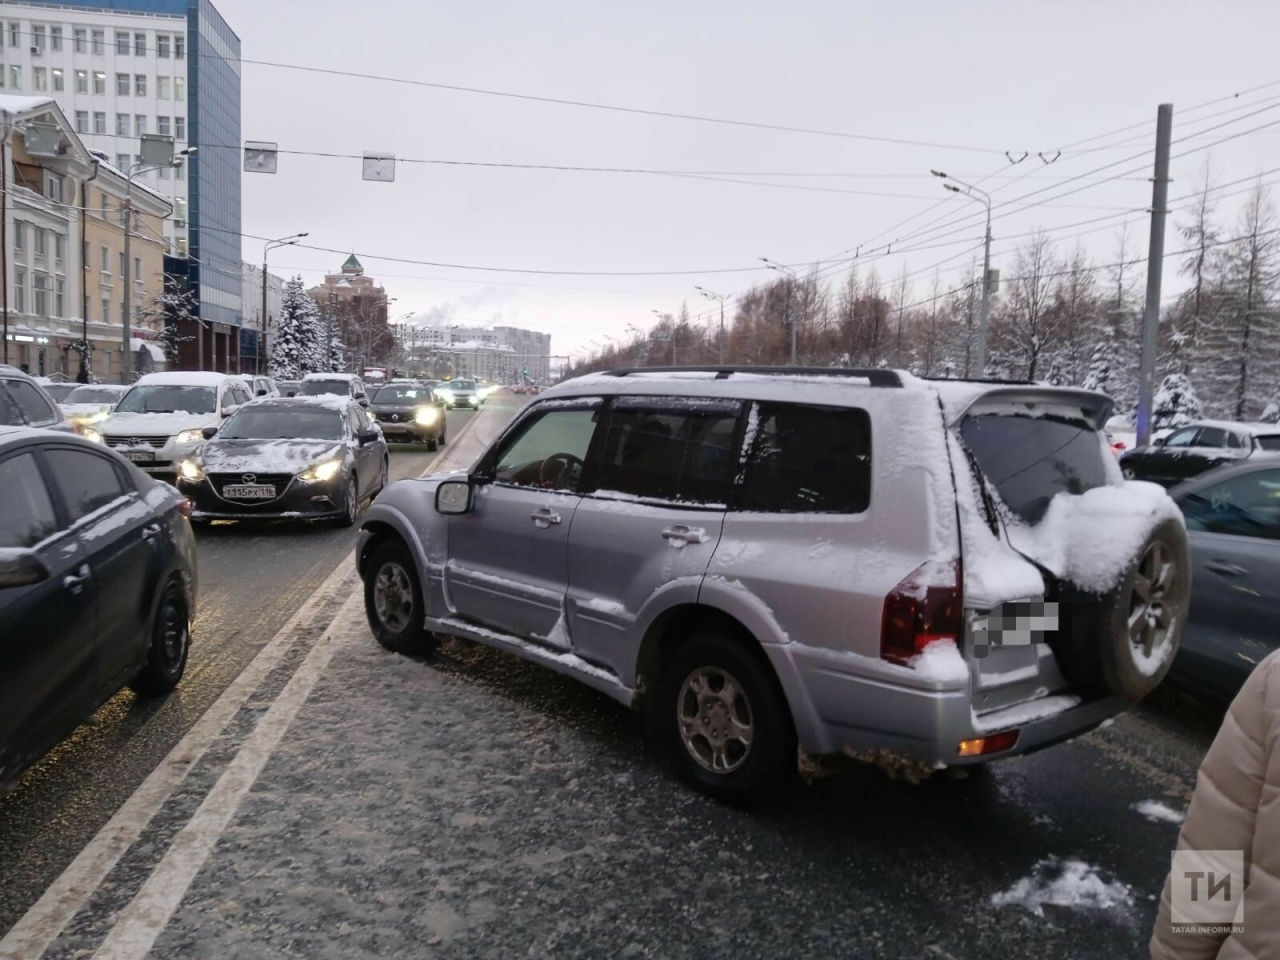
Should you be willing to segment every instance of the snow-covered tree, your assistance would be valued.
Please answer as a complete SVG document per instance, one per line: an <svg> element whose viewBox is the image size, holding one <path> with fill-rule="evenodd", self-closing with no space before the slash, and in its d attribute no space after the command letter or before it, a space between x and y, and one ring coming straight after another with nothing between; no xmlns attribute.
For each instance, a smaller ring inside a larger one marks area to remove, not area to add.
<svg viewBox="0 0 1280 960"><path fill-rule="evenodd" d="M346 363L344 346L340 335L333 330L326 333L329 342L328 371L333 372L339 372L343 371Z"/></svg>
<svg viewBox="0 0 1280 960"><path fill-rule="evenodd" d="M156 322L159 328L155 338L163 350L168 364L172 368L178 362L181 343L193 340L192 336L179 333L184 324L203 324L197 315L198 307L195 296L191 291L183 289L176 278L166 275L162 292L153 298L142 316Z"/></svg>
<svg viewBox="0 0 1280 960"><path fill-rule="evenodd" d="M320 317L318 307L305 290L302 279L299 275L286 283L280 314L275 326L268 371L277 379L298 379L308 373L328 371L331 353L328 330Z"/></svg>
<svg viewBox="0 0 1280 960"><path fill-rule="evenodd" d="M1181 373L1176 373L1165 376L1153 398L1151 430L1181 427L1200 419L1203 415L1200 403L1189 377Z"/></svg>
<svg viewBox="0 0 1280 960"><path fill-rule="evenodd" d="M1273 424L1280 423L1280 388L1277 388L1268 402L1260 418L1262 422Z"/></svg>

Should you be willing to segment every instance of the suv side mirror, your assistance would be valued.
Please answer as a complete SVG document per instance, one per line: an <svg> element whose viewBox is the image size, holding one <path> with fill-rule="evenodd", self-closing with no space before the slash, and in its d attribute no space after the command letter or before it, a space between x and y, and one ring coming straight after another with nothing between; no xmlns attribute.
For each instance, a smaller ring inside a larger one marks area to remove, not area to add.
<svg viewBox="0 0 1280 960"><path fill-rule="evenodd" d="M288 390L285 395L288 398L292 398L297 396L297 390Z"/></svg>
<svg viewBox="0 0 1280 960"><path fill-rule="evenodd" d="M268 390L265 388L259 388L256 392L256 397L263 397L268 396Z"/></svg>
<svg viewBox="0 0 1280 960"><path fill-rule="evenodd" d="M462 515L468 513L472 507L473 487L467 479L461 480L445 480L438 485L436 493L436 511L443 515Z"/></svg>
<svg viewBox="0 0 1280 960"><path fill-rule="evenodd" d="M1154 447L1160 447L1164 446L1167 438L1165 437L1153 437L1150 444Z"/></svg>
<svg viewBox="0 0 1280 960"><path fill-rule="evenodd" d="M361 396L356 399L358 403L362 408L366 408L370 405L366 396Z"/></svg>
<svg viewBox="0 0 1280 960"><path fill-rule="evenodd" d="M356 435L359 445L363 446L377 441L382 435L379 429L376 428L368 430L361 430Z"/></svg>
<svg viewBox="0 0 1280 960"><path fill-rule="evenodd" d="M209 440L214 438L218 431L218 427L213 425L203 427L201 432L204 439Z"/></svg>
<svg viewBox="0 0 1280 960"><path fill-rule="evenodd" d="M51 573L34 551L26 549L0 549L0 588L26 586L44 582Z"/></svg>

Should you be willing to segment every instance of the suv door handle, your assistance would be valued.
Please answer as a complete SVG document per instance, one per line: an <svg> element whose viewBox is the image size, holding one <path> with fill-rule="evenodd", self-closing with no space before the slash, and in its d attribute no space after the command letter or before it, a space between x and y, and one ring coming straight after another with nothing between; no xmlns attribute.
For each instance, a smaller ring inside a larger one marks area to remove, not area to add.
<svg viewBox="0 0 1280 960"><path fill-rule="evenodd" d="M159 522L143 527L141 534L144 540L152 541L162 530L162 526Z"/></svg>
<svg viewBox="0 0 1280 960"><path fill-rule="evenodd" d="M82 564L74 574L69 574L64 577L62 584L65 589L69 589L71 593L78 595L82 590L85 583L89 578L91 574L90 567L86 564Z"/></svg>
<svg viewBox="0 0 1280 960"><path fill-rule="evenodd" d="M549 508L543 507L531 514L530 517L538 528L545 529L554 524L561 524L561 519L560 515L554 512Z"/></svg>
<svg viewBox="0 0 1280 960"><path fill-rule="evenodd" d="M1205 563L1206 569L1225 576L1243 576L1249 573L1248 568L1229 562L1218 560L1212 560Z"/></svg>
<svg viewBox="0 0 1280 960"><path fill-rule="evenodd" d="M662 537L670 542L673 546L682 547L691 543L699 544L706 542L708 538L705 530L701 528L692 528L684 524L676 524L664 529L661 533Z"/></svg>

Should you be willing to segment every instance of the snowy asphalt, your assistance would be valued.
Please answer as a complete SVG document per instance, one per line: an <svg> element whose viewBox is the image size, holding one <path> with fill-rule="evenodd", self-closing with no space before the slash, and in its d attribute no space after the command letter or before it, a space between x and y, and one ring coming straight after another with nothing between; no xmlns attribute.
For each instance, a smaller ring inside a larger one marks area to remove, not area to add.
<svg viewBox="0 0 1280 960"><path fill-rule="evenodd" d="M1182 811L1220 716L1168 694L1085 737L964 780L938 779L912 786L857 767L803 787L775 810L746 814L696 795L672 778L630 712L567 678L485 648L447 649L425 660L388 654L370 638L345 560L351 539L294 531L201 538L205 594L197 641L209 651L177 698L145 711L124 694L45 761L0 808L0 957L40 955L22 944L48 944L47 957L471 957L1140 957L1145 947L1177 827L1134 809L1149 800ZM188 765L141 824L138 841L118 840L119 860L105 862L100 882L62 887L9 931L76 855L99 829L159 762L228 684L245 689L203 751L171 760ZM308 604L297 627L276 633L331 570L328 590ZM1086 903L1065 907L1036 901L1067 886ZM516 408L510 397L481 416L496 425ZM274 657L231 679L263 647ZM1061 873L1075 882L1045 887Z"/></svg>

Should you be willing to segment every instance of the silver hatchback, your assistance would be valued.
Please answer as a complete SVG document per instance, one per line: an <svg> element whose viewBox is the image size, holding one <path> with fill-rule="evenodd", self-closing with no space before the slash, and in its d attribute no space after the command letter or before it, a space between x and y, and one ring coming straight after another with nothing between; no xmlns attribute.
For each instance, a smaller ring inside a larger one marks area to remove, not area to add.
<svg viewBox="0 0 1280 960"><path fill-rule="evenodd" d="M572 676L629 706L649 711L679 773L714 796L741 801L776 790L795 772L798 752L851 755L921 772L1026 753L1089 730L1158 684L1177 650L1186 614L1190 572L1182 516L1161 487L1124 481L1100 431L1112 408L1108 398L1081 390L925 380L892 370L719 368L620 371L575 379L545 392L516 418L467 475L399 481L384 492L366 514L357 555L371 628L382 644L400 651L428 649L443 635L495 646Z"/></svg>

